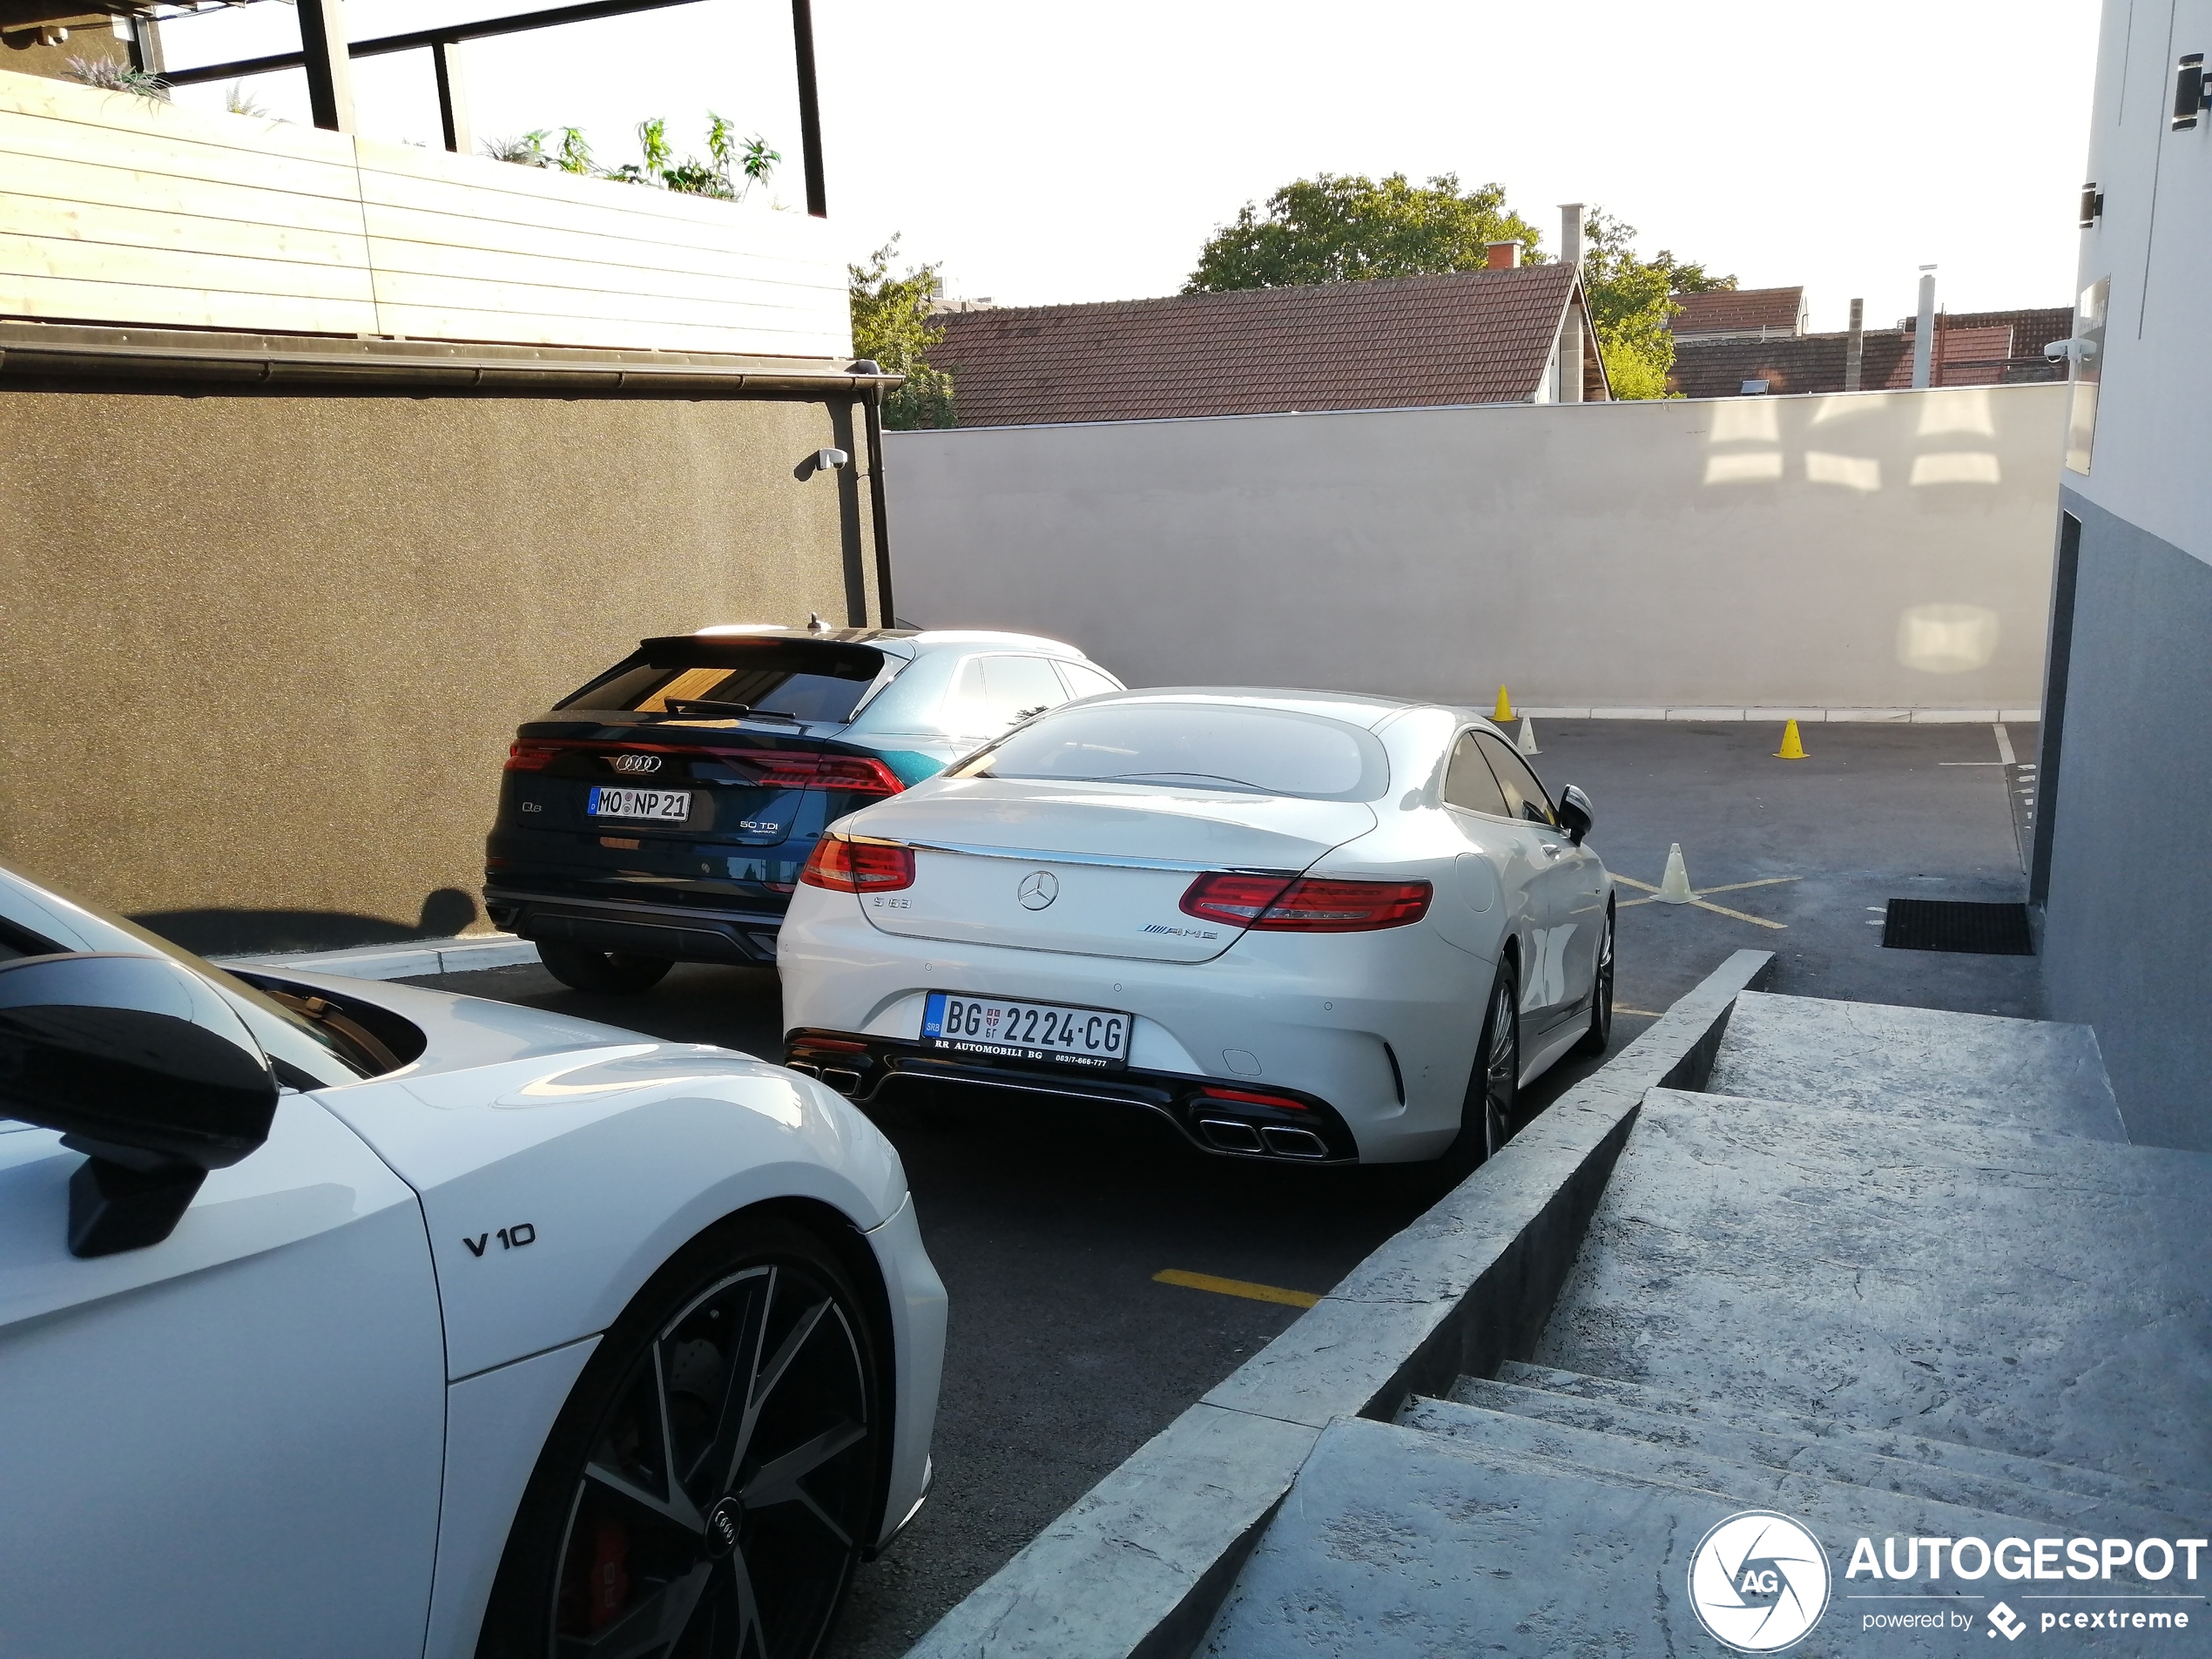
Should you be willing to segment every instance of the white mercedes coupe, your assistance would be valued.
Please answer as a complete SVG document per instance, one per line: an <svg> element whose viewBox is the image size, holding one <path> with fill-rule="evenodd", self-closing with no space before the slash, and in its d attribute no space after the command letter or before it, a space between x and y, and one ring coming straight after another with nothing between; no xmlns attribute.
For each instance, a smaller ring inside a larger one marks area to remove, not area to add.
<svg viewBox="0 0 2212 1659"><path fill-rule="evenodd" d="M818 1082L723 1049L665 1042L501 1002L311 974L226 974L126 924L2 870L0 878L0 1652L118 1659L600 1656L780 1659L819 1651L858 1561L888 1541L924 1497L947 1313L895 1151L860 1113Z"/></svg>
<svg viewBox="0 0 2212 1659"><path fill-rule="evenodd" d="M779 945L790 1064L865 1103L953 1084L1120 1103L1163 1114L1199 1148L1224 1155L1335 1163L1485 1158L1510 1133L1518 1089L1573 1049L1602 1054L1610 1038L1613 976L1612 884L1585 837L1594 820L1588 799L1571 786L1555 800L1495 727L1464 709L1323 691L1152 690L1096 697L1035 718L931 780L839 820L803 873Z"/></svg>

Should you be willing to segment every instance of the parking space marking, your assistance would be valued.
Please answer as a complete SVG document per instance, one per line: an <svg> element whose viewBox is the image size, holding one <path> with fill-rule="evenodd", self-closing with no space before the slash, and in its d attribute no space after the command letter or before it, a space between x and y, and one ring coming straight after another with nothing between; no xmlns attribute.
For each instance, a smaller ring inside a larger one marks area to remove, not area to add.
<svg viewBox="0 0 2212 1659"><path fill-rule="evenodd" d="M1626 1015L1633 1017L1662 1018L1662 1012L1626 1007L1616 1004L1613 1012L1617 1015Z"/></svg>
<svg viewBox="0 0 2212 1659"><path fill-rule="evenodd" d="M1790 875L1724 885L1697 891L1688 902L1696 907L1733 919L1774 930L1786 930L1788 925L1709 902L1707 895L1798 881L1803 877ZM1657 902L1658 887L1613 872L1610 878L1615 882L1652 896L1617 902L1616 909Z"/></svg>
<svg viewBox="0 0 2212 1659"><path fill-rule="evenodd" d="M1155 1282L1233 1297L1302 1308L1312 1308L1322 1299L1318 1294L1285 1288L1167 1268L1152 1275Z"/></svg>

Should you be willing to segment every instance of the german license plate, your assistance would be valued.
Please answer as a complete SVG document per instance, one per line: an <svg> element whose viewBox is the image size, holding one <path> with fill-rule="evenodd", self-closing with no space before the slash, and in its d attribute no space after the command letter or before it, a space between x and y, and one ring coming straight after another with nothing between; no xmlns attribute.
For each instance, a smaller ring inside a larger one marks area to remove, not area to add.
<svg viewBox="0 0 2212 1659"><path fill-rule="evenodd" d="M931 993L927 997L921 1036L924 1047L939 1051L975 1053L1097 1070L1126 1069L1132 1015L1122 1012L959 994Z"/></svg>
<svg viewBox="0 0 2212 1659"><path fill-rule="evenodd" d="M679 822L688 819L692 792L640 789L612 786L593 786L590 792L587 812L591 817Z"/></svg>

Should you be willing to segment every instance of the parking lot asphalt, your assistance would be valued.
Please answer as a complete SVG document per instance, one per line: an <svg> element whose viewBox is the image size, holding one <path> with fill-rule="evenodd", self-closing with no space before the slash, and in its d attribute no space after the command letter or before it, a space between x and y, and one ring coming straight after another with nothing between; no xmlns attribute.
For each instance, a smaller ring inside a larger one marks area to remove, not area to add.
<svg viewBox="0 0 2212 1659"><path fill-rule="evenodd" d="M928 1247L952 1294L952 1318L930 1504L892 1553L862 1569L833 1650L844 1659L885 1659L898 1653L1111 1468L1298 1316L1298 1307L1157 1282L1163 1269L1318 1294L1440 1195L1426 1171L1285 1170L1203 1157L1153 1122L1023 1102L923 1117L890 1109L879 1120L906 1160ZM2016 786L1988 725L1808 726L1806 761L1774 760L1778 727L1644 722L1543 724L1534 764L1548 785L1581 784L1598 808L1593 842L1616 874L1656 887L1670 842L1682 845L1693 888L1750 921L1620 888L1616 1048L1706 973L1739 948L1773 949L1784 993L2023 1015L2039 1009L2035 960L1883 949L1878 907L1893 896L2017 900L2024 891L2007 792ZM714 1042L773 1059L782 1052L777 986L770 972L680 965L657 990L635 998L569 991L536 967L499 969L414 981L560 1010L681 1041ZM1524 1099L1533 1115L1600 1062L1561 1066ZM2033 759L2034 727L2009 730L2016 754Z"/></svg>

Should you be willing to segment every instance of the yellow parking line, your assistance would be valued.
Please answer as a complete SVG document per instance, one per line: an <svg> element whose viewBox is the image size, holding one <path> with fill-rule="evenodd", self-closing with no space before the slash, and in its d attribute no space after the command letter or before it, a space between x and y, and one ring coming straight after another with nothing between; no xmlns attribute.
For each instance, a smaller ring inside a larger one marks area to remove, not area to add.
<svg viewBox="0 0 2212 1659"><path fill-rule="evenodd" d="M1614 1010L1616 1015L1623 1015L1634 1017L1644 1017L1654 1018L1662 1017L1661 1012L1632 1008L1616 1004Z"/></svg>
<svg viewBox="0 0 2212 1659"><path fill-rule="evenodd" d="M1269 1285L1167 1268L1153 1275L1155 1282L1244 1298L1303 1308L1313 1307L1322 1299L1318 1294Z"/></svg>
<svg viewBox="0 0 2212 1659"><path fill-rule="evenodd" d="M1615 872L1609 873L1613 882L1629 887L1648 894L1656 894L1659 888Z"/></svg>
<svg viewBox="0 0 2212 1659"><path fill-rule="evenodd" d="M1700 897L1709 894L1730 892L1770 885L1777 885L1801 880L1802 876L1788 875L1720 886L1697 891Z"/></svg>
<svg viewBox="0 0 2212 1659"><path fill-rule="evenodd" d="M1786 930L1787 924L1762 918L1707 902L1702 899L1693 899L1690 902L1696 907L1737 920L1775 930Z"/></svg>

